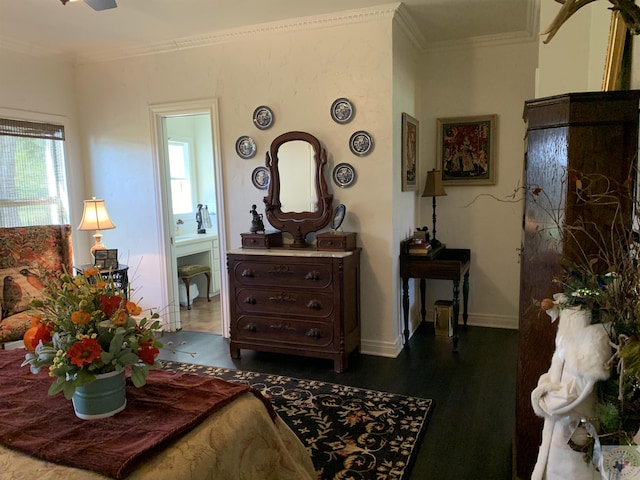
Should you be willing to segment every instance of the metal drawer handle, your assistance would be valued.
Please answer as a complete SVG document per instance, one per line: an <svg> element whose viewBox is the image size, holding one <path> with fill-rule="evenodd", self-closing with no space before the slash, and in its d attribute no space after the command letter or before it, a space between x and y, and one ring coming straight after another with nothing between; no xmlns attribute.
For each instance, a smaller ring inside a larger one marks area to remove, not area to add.
<svg viewBox="0 0 640 480"><path fill-rule="evenodd" d="M249 296L245 298L244 303L247 304L253 305L257 303L256 298L252 296Z"/></svg>
<svg viewBox="0 0 640 480"><path fill-rule="evenodd" d="M320 280L320 273L317 271L310 271L305 275L305 279L310 280Z"/></svg>
<svg viewBox="0 0 640 480"><path fill-rule="evenodd" d="M321 334L320 330L316 328L313 328L306 332L306 336L317 339L321 338L322 335Z"/></svg>
<svg viewBox="0 0 640 480"><path fill-rule="evenodd" d="M307 308L316 310L320 310L322 307L321 303L317 300L310 300L307 304Z"/></svg>
<svg viewBox="0 0 640 480"><path fill-rule="evenodd" d="M250 323L251 324L247 324L244 328L245 331L252 332L256 332L257 330L256 326L255 325Z"/></svg>
<svg viewBox="0 0 640 480"><path fill-rule="evenodd" d="M250 278L254 277L254 271L251 269L245 269L241 274L241 276L246 278L246 277Z"/></svg>

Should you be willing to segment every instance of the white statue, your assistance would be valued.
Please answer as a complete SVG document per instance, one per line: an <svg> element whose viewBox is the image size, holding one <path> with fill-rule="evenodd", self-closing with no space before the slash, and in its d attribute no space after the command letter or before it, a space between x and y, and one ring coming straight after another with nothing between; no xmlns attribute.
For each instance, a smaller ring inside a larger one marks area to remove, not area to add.
<svg viewBox="0 0 640 480"><path fill-rule="evenodd" d="M571 448L570 443L579 445L589 440L583 427L576 428L581 420L587 420L592 416L595 399L594 388L597 382L608 378L609 374L607 363L612 355L612 350L604 324L591 324L591 311L577 307L562 308L558 314L558 303L564 303L566 297L562 294L555 294L553 303L548 300L543 306L553 321L560 318L555 341L556 348L548 372L542 375L531 395L532 406L536 414L544 419L544 425L538 457L532 476L532 480L590 480L600 478L594 467L585 460L585 454Z"/></svg>

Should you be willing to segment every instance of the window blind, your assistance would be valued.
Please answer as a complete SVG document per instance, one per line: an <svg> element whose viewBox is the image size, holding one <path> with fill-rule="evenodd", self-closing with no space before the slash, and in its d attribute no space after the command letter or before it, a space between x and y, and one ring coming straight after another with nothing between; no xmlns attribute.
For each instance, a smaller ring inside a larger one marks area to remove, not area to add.
<svg viewBox="0 0 640 480"><path fill-rule="evenodd" d="M0 118L0 226L5 227L69 223L68 195L65 169L64 146L64 126L20 120Z"/></svg>

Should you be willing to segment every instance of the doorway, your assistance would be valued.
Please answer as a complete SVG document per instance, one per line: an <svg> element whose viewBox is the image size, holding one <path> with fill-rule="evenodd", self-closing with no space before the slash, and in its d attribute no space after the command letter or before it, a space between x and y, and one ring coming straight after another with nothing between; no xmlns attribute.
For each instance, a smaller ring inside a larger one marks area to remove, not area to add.
<svg viewBox="0 0 640 480"><path fill-rule="evenodd" d="M226 249L224 211L219 140L219 128L216 99L192 102L152 105L151 111L158 172L156 189L159 195L162 212L167 280L167 289L169 325L170 330L192 330L225 335L228 330L227 282L224 268L224 253ZM187 287L178 277L178 267L192 264L205 265L211 268L210 289L207 293L208 283L204 274L194 277L189 287L189 295L187 301Z"/></svg>

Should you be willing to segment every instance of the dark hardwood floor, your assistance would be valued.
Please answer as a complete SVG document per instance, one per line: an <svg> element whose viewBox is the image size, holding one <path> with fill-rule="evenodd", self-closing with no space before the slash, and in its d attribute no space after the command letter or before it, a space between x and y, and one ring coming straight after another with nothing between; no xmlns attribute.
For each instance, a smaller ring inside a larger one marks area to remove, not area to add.
<svg viewBox="0 0 640 480"><path fill-rule="evenodd" d="M397 358L393 359L355 353L350 359L349 370L339 374L332 371L332 361L244 350L240 359L230 359L227 341L219 335L184 331L166 334L163 340L166 346L159 356L163 359L312 379L434 399L435 405L411 473L411 480L506 480L512 478L511 451L515 414L515 388L517 349L517 331L476 327L460 328L459 353L452 353L450 338L433 335L432 324L423 324L412 337L408 345Z"/></svg>

